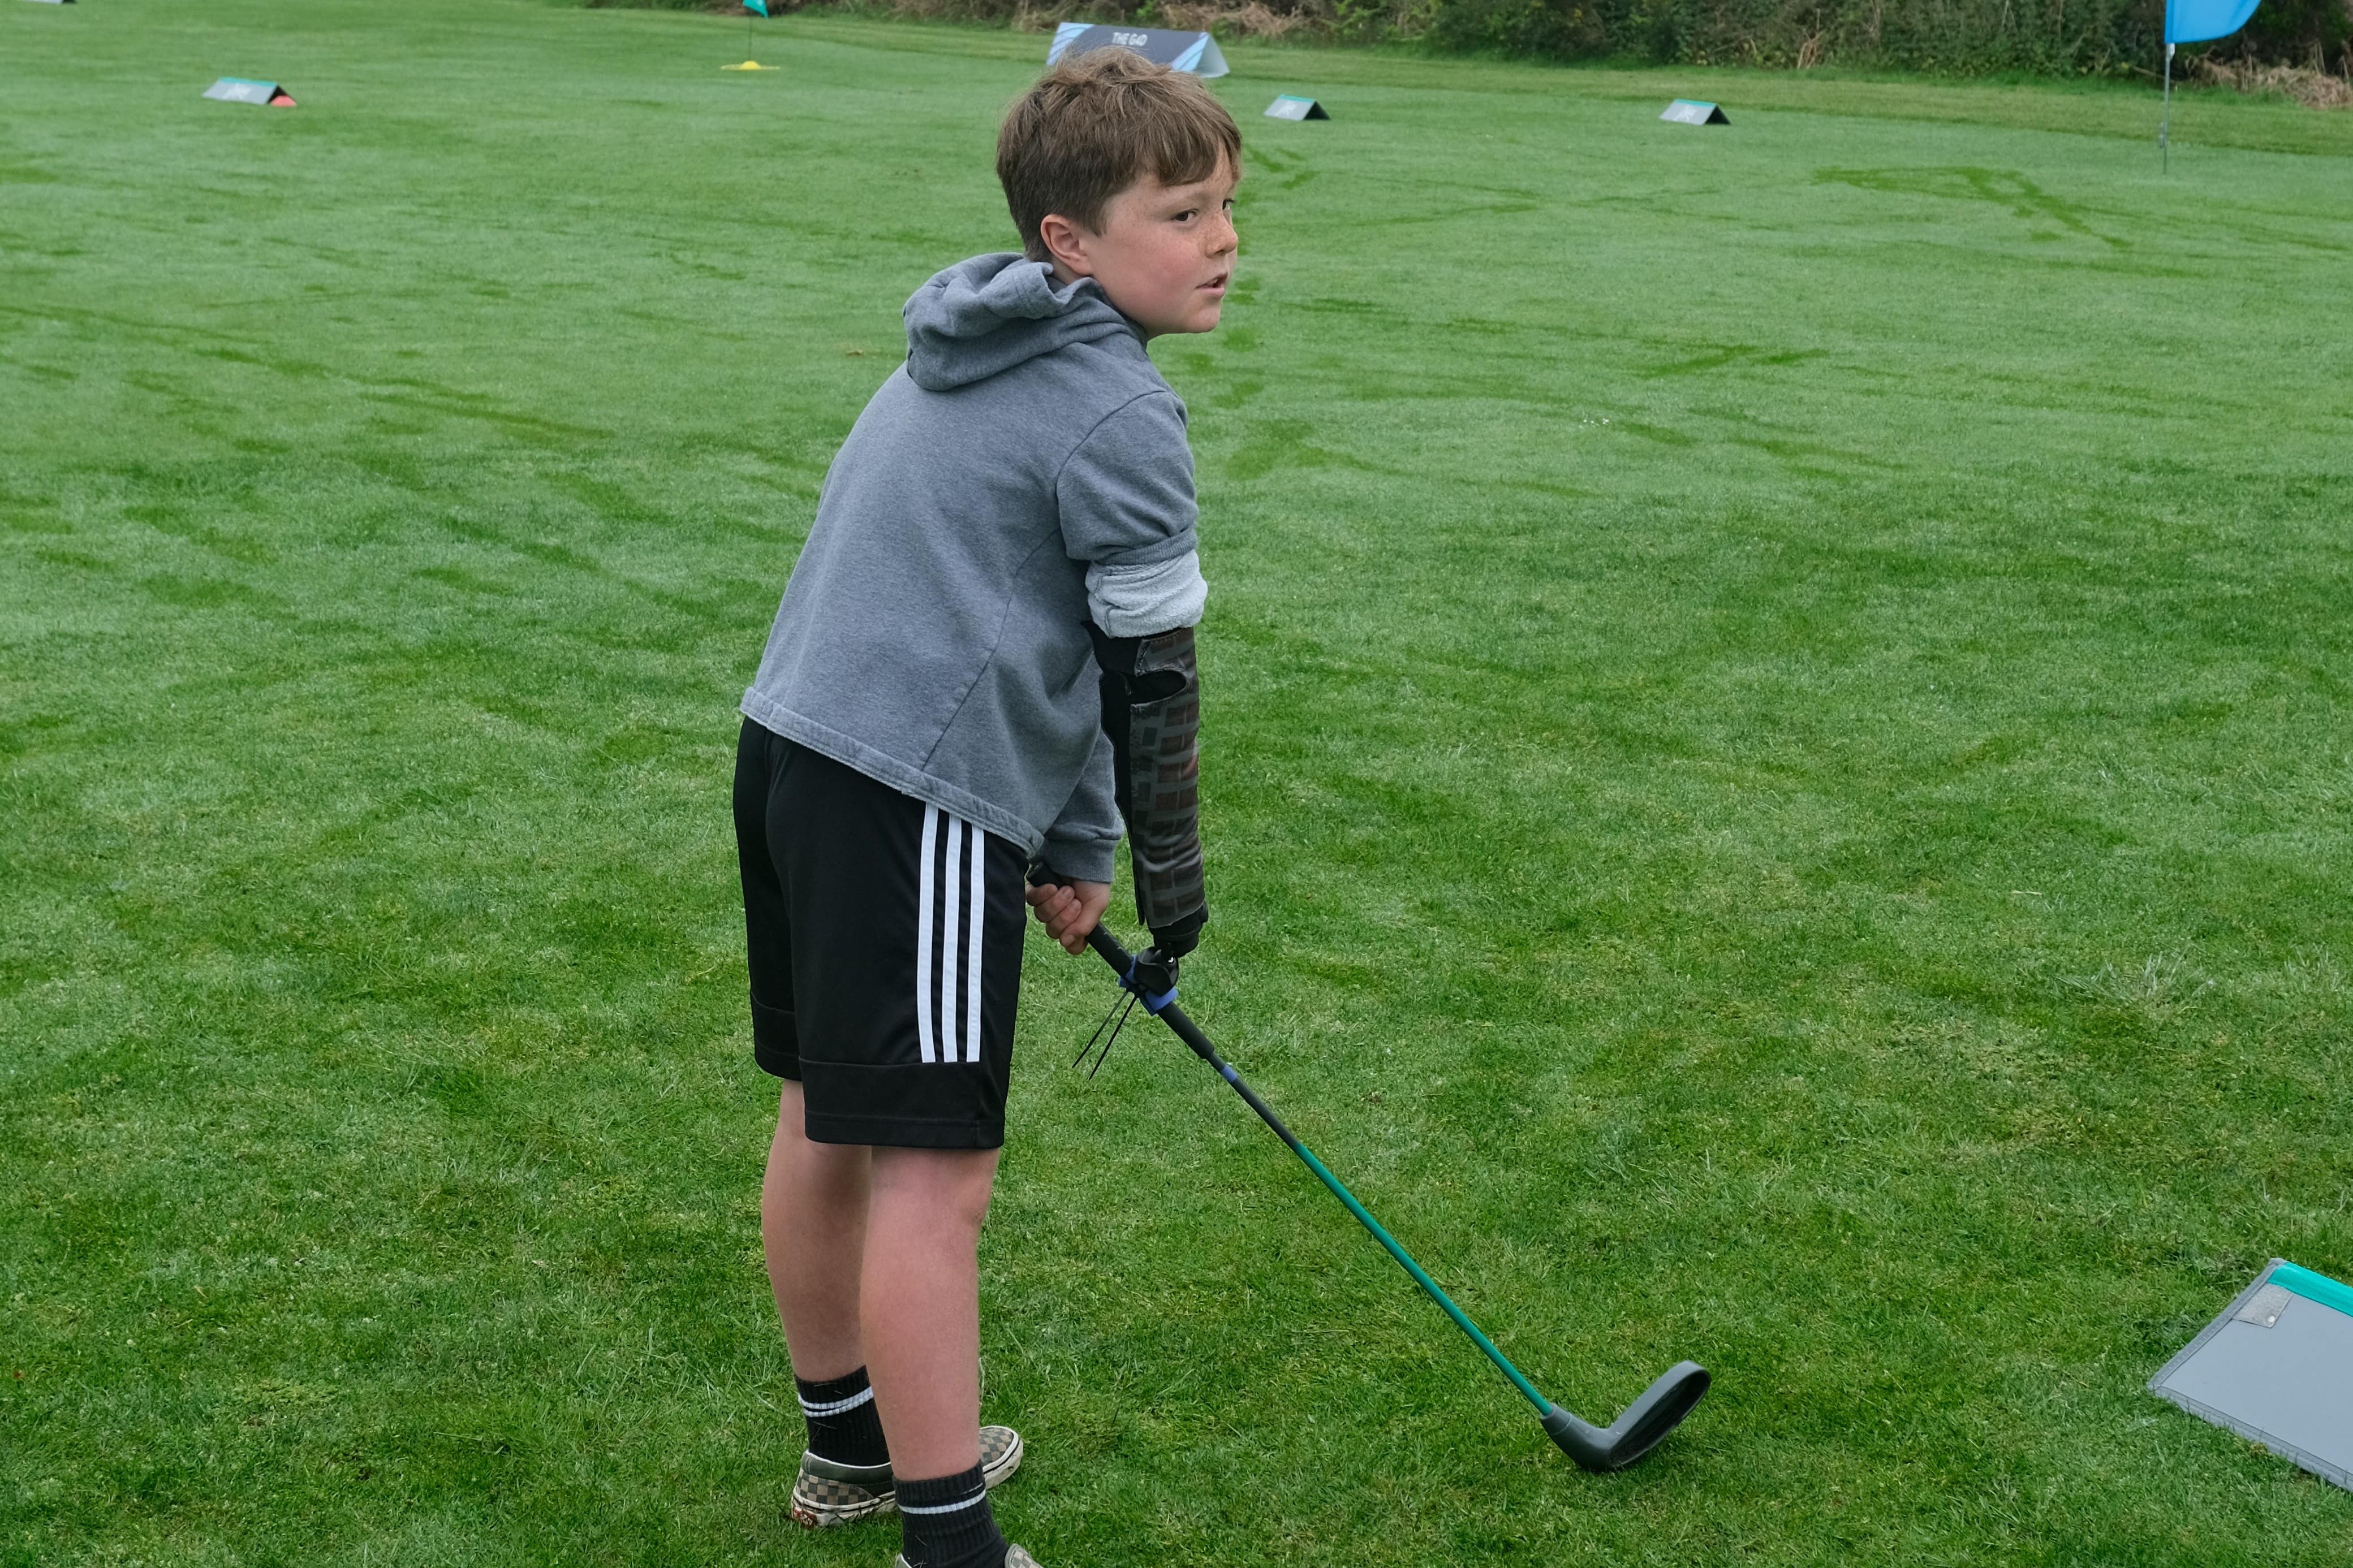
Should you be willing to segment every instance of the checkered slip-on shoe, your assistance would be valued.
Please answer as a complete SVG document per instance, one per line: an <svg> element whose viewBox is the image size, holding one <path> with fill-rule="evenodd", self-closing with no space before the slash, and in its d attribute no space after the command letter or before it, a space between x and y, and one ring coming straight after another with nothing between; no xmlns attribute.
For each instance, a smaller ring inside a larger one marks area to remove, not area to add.
<svg viewBox="0 0 2353 1568"><path fill-rule="evenodd" d="M893 1510L894 1505L892 1471L889 1463L869 1467L847 1465L805 1451L791 1495L790 1518L807 1528L821 1528L846 1524Z"/></svg>
<svg viewBox="0 0 2353 1568"><path fill-rule="evenodd" d="M895 1510L894 1486L891 1466L860 1467L845 1465L805 1452L792 1494L790 1514L795 1521L813 1529L849 1523ZM985 1485L992 1489L1009 1478L1019 1467L1025 1451L1021 1437L1012 1427L989 1425L979 1429L981 1465Z"/></svg>
<svg viewBox="0 0 2353 1568"><path fill-rule="evenodd" d="M1011 1427L1001 1426L984 1426L979 1432L980 1457L985 1487L993 1489L1009 1478L1018 1469L1024 1456L1024 1446L1020 1436Z"/></svg>
<svg viewBox="0 0 2353 1568"><path fill-rule="evenodd" d="M1005 1568L1040 1568L1035 1559L1018 1544L1009 1545L1005 1563ZM902 1553L894 1559L894 1568L911 1568L907 1560Z"/></svg>

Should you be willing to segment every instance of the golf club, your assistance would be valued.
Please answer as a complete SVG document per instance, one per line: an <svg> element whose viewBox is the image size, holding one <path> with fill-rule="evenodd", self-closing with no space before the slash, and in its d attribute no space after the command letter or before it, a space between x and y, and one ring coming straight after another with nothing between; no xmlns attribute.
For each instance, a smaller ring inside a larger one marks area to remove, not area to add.
<svg viewBox="0 0 2353 1568"><path fill-rule="evenodd" d="M1088 943L1113 969L1123 988L1167 1026L1198 1057L1219 1074L1479 1348L1535 1408L1546 1435L1582 1468L1601 1473L1624 1468L1646 1456L1694 1407L1709 1388L1710 1373L1694 1362L1682 1361L1657 1378L1611 1425L1599 1428L1548 1400L1502 1352L1241 1078L1177 1005L1174 965L1151 950L1133 955L1099 923Z"/></svg>

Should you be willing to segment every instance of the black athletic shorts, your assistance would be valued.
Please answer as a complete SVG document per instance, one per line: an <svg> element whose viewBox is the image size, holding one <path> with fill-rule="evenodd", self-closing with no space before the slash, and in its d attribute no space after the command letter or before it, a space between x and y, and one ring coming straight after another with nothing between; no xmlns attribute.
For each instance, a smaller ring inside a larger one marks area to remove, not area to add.
<svg viewBox="0 0 2353 1568"><path fill-rule="evenodd" d="M754 1058L769 1074L803 1082L807 1135L814 1142L924 1148L997 1148L1002 1142L1025 922L1024 854L1016 845L745 720L741 734L733 796L747 932Z"/></svg>

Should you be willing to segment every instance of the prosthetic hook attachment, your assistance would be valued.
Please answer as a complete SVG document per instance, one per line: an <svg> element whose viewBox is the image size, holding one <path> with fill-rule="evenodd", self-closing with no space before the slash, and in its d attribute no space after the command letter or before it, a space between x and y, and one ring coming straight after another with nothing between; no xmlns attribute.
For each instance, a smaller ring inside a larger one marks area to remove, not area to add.
<svg viewBox="0 0 2353 1568"><path fill-rule="evenodd" d="M1088 1071L1090 1080L1097 1074L1134 1008L1140 1004L1150 1015L1158 1016L1177 1000L1176 959L1160 954L1155 948L1128 957L1118 982L1123 993L1073 1061L1073 1069L1084 1062L1091 1050L1096 1053L1094 1064Z"/></svg>
<svg viewBox="0 0 2353 1568"><path fill-rule="evenodd" d="M1119 979L1120 985L1142 1003L1147 1012L1156 1016L1177 999L1178 958L1163 955L1157 948L1148 948L1132 956Z"/></svg>

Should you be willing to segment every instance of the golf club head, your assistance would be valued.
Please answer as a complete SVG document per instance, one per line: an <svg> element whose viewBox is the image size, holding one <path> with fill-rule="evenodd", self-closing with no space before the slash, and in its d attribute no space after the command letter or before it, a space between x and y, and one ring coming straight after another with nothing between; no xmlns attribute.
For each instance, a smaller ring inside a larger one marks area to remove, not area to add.
<svg viewBox="0 0 2353 1568"><path fill-rule="evenodd" d="M1597 1428L1554 1404L1541 1420L1547 1434L1580 1468L1599 1473L1622 1469L1644 1457L1692 1410L1709 1388L1711 1375L1699 1364L1685 1360L1657 1378L1607 1429Z"/></svg>

